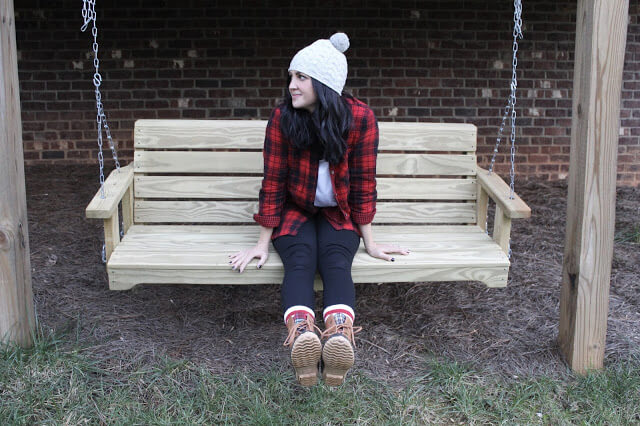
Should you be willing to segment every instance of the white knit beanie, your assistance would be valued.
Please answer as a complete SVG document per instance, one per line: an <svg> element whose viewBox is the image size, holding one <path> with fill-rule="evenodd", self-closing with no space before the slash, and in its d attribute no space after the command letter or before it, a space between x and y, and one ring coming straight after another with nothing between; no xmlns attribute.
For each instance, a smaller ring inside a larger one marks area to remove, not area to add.
<svg viewBox="0 0 640 426"><path fill-rule="evenodd" d="M349 48L349 40L346 34L342 33L335 33L328 39L320 39L308 46L298 51L291 61L289 71L293 70L301 72L308 75L324 84L336 92L341 95L346 81L348 68L346 58L343 53Z"/></svg>

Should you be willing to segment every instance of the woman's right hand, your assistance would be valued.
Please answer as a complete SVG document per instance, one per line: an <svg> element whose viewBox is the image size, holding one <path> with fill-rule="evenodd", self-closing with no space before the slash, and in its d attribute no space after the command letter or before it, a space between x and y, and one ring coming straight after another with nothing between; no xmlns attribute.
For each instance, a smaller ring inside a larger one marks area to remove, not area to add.
<svg viewBox="0 0 640 426"><path fill-rule="evenodd" d="M268 246L257 244L254 247L242 250L229 256L230 260L229 263L232 267L232 269L242 273L248 264L255 258L259 258L258 262L256 266L258 269L262 267L268 258Z"/></svg>

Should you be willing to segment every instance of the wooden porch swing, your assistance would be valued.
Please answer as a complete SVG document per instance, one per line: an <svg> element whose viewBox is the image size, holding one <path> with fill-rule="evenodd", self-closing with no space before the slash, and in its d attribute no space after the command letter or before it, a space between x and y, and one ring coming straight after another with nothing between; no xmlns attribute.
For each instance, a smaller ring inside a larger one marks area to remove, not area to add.
<svg viewBox="0 0 640 426"><path fill-rule="evenodd" d="M255 243L259 231L251 216L257 211L257 196L261 181L262 152L266 121L199 120L138 120L135 127L135 151L133 164L114 170L105 182L105 199L97 193L85 211L89 218L104 219L109 288L121 290L143 283L216 284L282 283L283 268L278 255L272 248L269 259L260 270L248 267L241 275L229 268L227 254ZM412 250L411 255L399 257L392 263L368 257L362 245L353 262L353 282L480 281L491 287L504 287L507 283L509 263L508 248L511 219L530 217L530 209L519 197L509 198L510 187L496 175L476 166L476 127L468 124L380 123L380 152L378 156L378 212L375 219L374 234L380 243L401 242ZM488 197L497 204L493 239L485 232ZM124 237L120 240L118 204L122 200ZM388 152L400 150L410 153ZM446 154L432 152L445 150Z"/></svg>
<svg viewBox="0 0 640 426"><path fill-rule="evenodd" d="M139 120L135 123L133 164L120 168L101 102L97 54L97 33L93 5L85 0L85 28L93 22L95 77L100 153L102 146L101 126L105 128L117 166L86 209L87 218L104 219L105 243L103 259L107 265L110 289L125 290L140 284L235 284L282 283L284 269L280 259L272 246L269 259L259 271L249 267L240 275L229 267L227 255L255 243L259 230L252 217L256 210L263 166L262 152L266 121L214 120ZM367 256L363 242L353 261L352 274L355 283L451 281L480 281L491 287L506 287L510 262L510 241L511 219L530 217L530 208L514 193L515 107L517 37L521 37L521 0L515 0L513 66L511 92L489 171L478 167L476 155L476 126L469 124L410 123L383 122L379 124L380 136L377 172L378 200L374 231L376 241L382 243L401 243L412 250L411 255L399 257L392 263ZM504 126L511 115L512 169L510 186L491 172ZM487 233L488 198L496 203L493 237ZM122 204L122 230L121 234L118 206ZM321 280L316 277L316 288L321 288ZM103 163L100 156L101 180Z"/></svg>

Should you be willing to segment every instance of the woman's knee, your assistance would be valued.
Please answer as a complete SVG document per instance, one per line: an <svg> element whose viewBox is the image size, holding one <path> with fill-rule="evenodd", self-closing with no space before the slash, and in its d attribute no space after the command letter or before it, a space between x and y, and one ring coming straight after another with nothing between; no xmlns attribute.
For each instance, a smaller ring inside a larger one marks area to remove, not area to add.
<svg viewBox="0 0 640 426"><path fill-rule="evenodd" d="M311 269L315 271L316 265L316 250L308 244L298 244L291 246L283 253L281 253L281 258L286 269L298 270Z"/></svg>
<svg viewBox="0 0 640 426"><path fill-rule="evenodd" d="M350 270L355 253L348 248L340 245L328 245L321 250L318 257L318 267L321 269L326 268Z"/></svg>

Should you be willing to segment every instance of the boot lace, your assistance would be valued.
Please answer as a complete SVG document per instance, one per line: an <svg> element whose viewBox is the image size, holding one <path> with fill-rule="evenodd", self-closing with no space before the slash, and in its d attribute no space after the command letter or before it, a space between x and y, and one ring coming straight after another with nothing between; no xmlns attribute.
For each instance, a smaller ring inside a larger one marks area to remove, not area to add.
<svg viewBox="0 0 640 426"><path fill-rule="evenodd" d="M355 327L346 323L342 324L336 324L324 330L321 334L321 339L327 339L335 334L341 334L345 336L351 343L354 348L356 347L355 342L354 335L362 331L362 327Z"/></svg>
<svg viewBox="0 0 640 426"><path fill-rule="evenodd" d="M295 325L289 329L288 336L282 346L291 346L294 342L297 337L303 333L309 331L319 333L320 335L321 331L311 318L307 317L305 320Z"/></svg>

